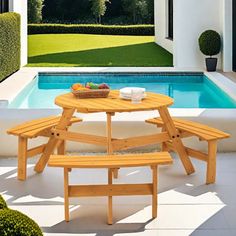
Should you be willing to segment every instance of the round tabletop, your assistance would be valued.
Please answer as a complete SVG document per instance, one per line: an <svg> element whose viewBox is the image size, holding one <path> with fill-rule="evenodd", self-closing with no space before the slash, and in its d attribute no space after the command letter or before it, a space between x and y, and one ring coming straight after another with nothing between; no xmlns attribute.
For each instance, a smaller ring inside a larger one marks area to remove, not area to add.
<svg viewBox="0 0 236 236"><path fill-rule="evenodd" d="M64 94L57 96L55 100L55 104L63 108L71 108L75 109L79 112L84 113L105 112L109 113L118 112L125 112L142 111L155 110L161 107L166 106L170 106L174 102L172 98L161 94L146 92L147 95L145 99L143 99L141 103L137 104L132 104L130 100L126 100L119 98L119 91L115 90L112 90L107 98L96 98L78 99L71 93Z"/></svg>

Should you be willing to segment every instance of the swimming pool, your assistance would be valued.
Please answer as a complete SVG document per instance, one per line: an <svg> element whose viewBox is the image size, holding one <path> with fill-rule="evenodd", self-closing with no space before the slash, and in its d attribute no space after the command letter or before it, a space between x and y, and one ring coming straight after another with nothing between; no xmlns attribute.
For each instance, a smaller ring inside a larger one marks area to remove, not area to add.
<svg viewBox="0 0 236 236"><path fill-rule="evenodd" d="M164 94L174 98L175 102L172 107L177 108L236 108L236 102L202 73L153 73L155 74L141 73L136 74L130 73L112 73L100 74L80 73L67 74L55 73L39 73L39 75L26 86L10 103L8 107L11 108L58 108L54 103L55 97L60 94L66 93L70 91L70 86L74 83L84 83L92 81L96 83L102 83L104 82L110 85L111 89L118 89L129 86L145 87L147 91Z"/></svg>

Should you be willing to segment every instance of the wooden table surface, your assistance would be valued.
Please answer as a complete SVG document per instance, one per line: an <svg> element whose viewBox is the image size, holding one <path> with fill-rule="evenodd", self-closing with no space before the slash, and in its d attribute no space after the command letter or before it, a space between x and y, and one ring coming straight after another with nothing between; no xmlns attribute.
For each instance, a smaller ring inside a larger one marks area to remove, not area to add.
<svg viewBox="0 0 236 236"><path fill-rule="evenodd" d="M102 112L112 113L115 112L130 112L139 111L156 110L159 108L164 106L167 107L173 104L173 99L167 96L160 94L153 93L147 92L147 98L143 99L141 103L137 104L132 104L130 100L126 100L119 98L119 91L115 90L112 90L107 98L103 98L79 99L77 98L71 93L60 95L55 99L55 104L61 107L66 108L72 108L77 110L77 112L85 113Z"/></svg>

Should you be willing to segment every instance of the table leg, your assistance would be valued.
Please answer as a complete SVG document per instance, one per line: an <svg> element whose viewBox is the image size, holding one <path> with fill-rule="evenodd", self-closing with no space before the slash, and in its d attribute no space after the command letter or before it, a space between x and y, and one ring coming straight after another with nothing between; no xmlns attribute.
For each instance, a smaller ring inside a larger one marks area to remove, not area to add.
<svg viewBox="0 0 236 236"><path fill-rule="evenodd" d="M108 196L108 223L109 225L113 224L113 211L112 200L113 202L112 196ZM108 184L111 188L112 186L112 170L110 169L108 169Z"/></svg>
<svg viewBox="0 0 236 236"><path fill-rule="evenodd" d="M194 168L190 159L181 140L180 135L176 128L175 127L174 123L168 111L168 108L166 107L162 107L158 109L159 111L159 113L162 119L165 124L166 131L169 133L170 138L172 141L172 143L180 157L180 158L185 169L187 174L191 174L195 172Z"/></svg>
<svg viewBox="0 0 236 236"><path fill-rule="evenodd" d="M114 113L107 113L107 153L109 154L113 154L112 143L112 123L111 119L113 115L114 117ZM118 178L118 169L113 169L113 174L114 178Z"/></svg>
<svg viewBox="0 0 236 236"><path fill-rule="evenodd" d="M36 165L34 169L35 171L39 173L43 172L44 169L48 161L50 156L53 152L56 147L59 140L53 136L51 137L50 137L45 149L39 160ZM64 108L63 111L61 118L57 126L56 125L56 129L65 130L66 130L74 113L75 109L70 109Z"/></svg>

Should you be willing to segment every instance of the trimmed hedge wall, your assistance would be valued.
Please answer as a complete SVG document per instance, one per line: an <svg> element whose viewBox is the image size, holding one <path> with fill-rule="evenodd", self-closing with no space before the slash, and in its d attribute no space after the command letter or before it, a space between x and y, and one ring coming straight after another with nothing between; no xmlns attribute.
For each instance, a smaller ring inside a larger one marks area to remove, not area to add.
<svg viewBox="0 0 236 236"><path fill-rule="evenodd" d="M0 81L16 71L20 68L20 15L16 13L2 13L4 14L0 14Z"/></svg>
<svg viewBox="0 0 236 236"><path fill-rule="evenodd" d="M93 24L95 25L83 24L29 24L28 27L28 34L61 34L70 33L91 34L116 35L154 35L154 25L128 25L124 26L116 25L99 25Z"/></svg>

